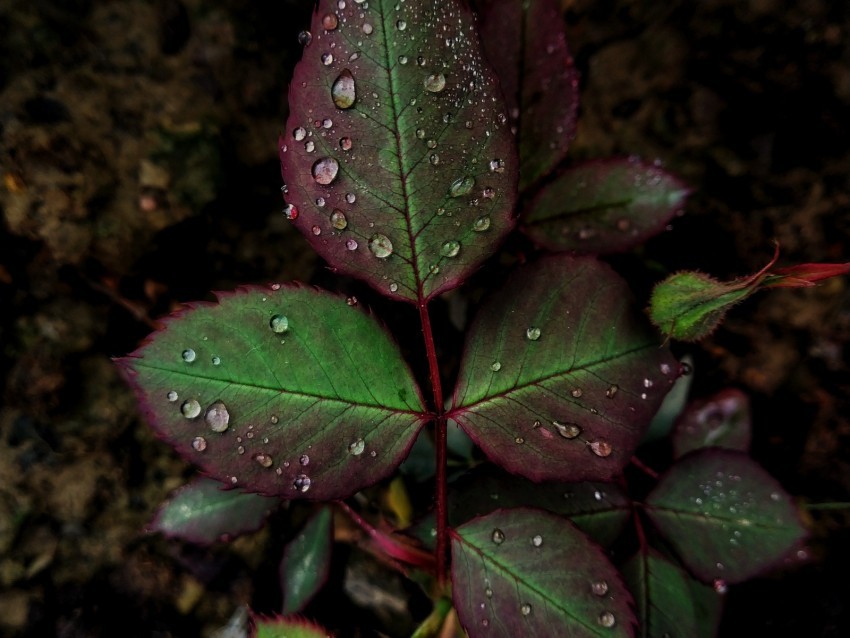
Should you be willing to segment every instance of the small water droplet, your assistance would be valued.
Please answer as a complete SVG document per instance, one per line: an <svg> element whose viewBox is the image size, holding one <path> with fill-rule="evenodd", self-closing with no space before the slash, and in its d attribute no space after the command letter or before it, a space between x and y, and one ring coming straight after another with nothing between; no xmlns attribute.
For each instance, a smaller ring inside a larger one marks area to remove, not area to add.
<svg viewBox="0 0 850 638"><path fill-rule="evenodd" d="M326 200L322 197L320 197L316 199L316 205L319 207L324 207L326 203Z"/></svg>
<svg viewBox="0 0 850 638"><path fill-rule="evenodd" d="M496 158L489 162L489 167L491 172L502 173L505 171L505 164L504 160Z"/></svg>
<svg viewBox="0 0 850 638"><path fill-rule="evenodd" d="M219 356L213 356L211 357L211 361L212 365L217 366L221 365L221 360Z"/></svg>
<svg viewBox="0 0 850 638"><path fill-rule="evenodd" d="M223 402L217 401L210 405L207 410L204 418L210 429L214 432L223 432L228 429L230 416L227 408Z"/></svg>
<svg viewBox="0 0 850 638"><path fill-rule="evenodd" d="M312 39L312 35L309 31L303 30L298 34L297 39L299 44L306 47L311 43Z"/></svg>
<svg viewBox="0 0 850 638"><path fill-rule="evenodd" d="M394 282L391 282L389 286L389 290L392 292L397 292L398 290L398 284Z"/></svg>
<svg viewBox="0 0 850 638"><path fill-rule="evenodd" d="M605 495L604 493L598 490L595 490L593 496L594 498L597 502L602 501Z"/></svg>
<svg viewBox="0 0 850 638"><path fill-rule="evenodd" d="M648 378L644 378L643 383L644 387L646 388L650 388L654 385L653 381Z"/></svg>
<svg viewBox="0 0 850 638"><path fill-rule="evenodd" d="M502 544L505 539L505 535L503 531L498 528L494 528L491 534L491 538L492 542L498 545Z"/></svg>
<svg viewBox="0 0 850 638"><path fill-rule="evenodd" d="M425 77L423 81L424 87L426 90L432 93L438 93L444 90L446 85L446 78L441 72L436 74L431 74Z"/></svg>
<svg viewBox="0 0 850 638"><path fill-rule="evenodd" d="M335 229L340 230L344 230L347 226L347 219L344 213L339 209L334 209L333 213L331 214L330 219L331 224Z"/></svg>
<svg viewBox="0 0 850 638"><path fill-rule="evenodd" d="M316 182L322 185L329 185L336 179L339 169L339 164L334 158L325 157L317 160L312 167L312 175Z"/></svg>
<svg viewBox="0 0 850 638"><path fill-rule="evenodd" d="M406 21L402 20L398 20L396 23L396 27L401 31L403 31L406 29L407 25Z"/></svg>
<svg viewBox="0 0 850 638"><path fill-rule="evenodd" d="M279 423L279 419L276 415L272 415L270 419L270 422L273 424L277 424Z"/></svg>
<svg viewBox="0 0 850 638"><path fill-rule="evenodd" d="M491 371L496 372L497 372L502 369L500 368L502 367L500 362L498 361L494 361L490 366Z"/></svg>
<svg viewBox="0 0 850 638"><path fill-rule="evenodd" d="M713 587L716 593L721 594L721 595L727 593L728 587L726 581L722 579L715 579L713 582Z"/></svg>
<svg viewBox="0 0 850 638"><path fill-rule="evenodd" d="M348 449L349 453L354 456L358 456L362 454L365 449L365 441L361 438L356 439L356 440L349 444Z"/></svg>
<svg viewBox="0 0 850 638"><path fill-rule="evenodd" d="M470 176L464 176L453 181L449 189L449 195L452 197L461 197L469 194L473 188L475 183L474 177Z"/></svg>
<svg viewBox="0 0 850 638"><path fill-rule="evenodd" d="M564 423L557 421L553 421L553 425L560 436L564 438L572 440L579 436L582 430L577 424L571 423Z"/></svg>
<svg viewBox="0 0 850 638"><path fill-rule="evenodd" d="M435 275L439 273L440 272L440 268L438 264L432 264L429 268L430 273Z"/></svg>
<svg viewBox="0 0 850 638"><path fill-rule="evenodd" d="M440 159L438 154L431 154L429 158L430 163L435 166L439 164L440 160Z"/></svg>
<svg viewBox="0 0 850 638"><path fill-rule="evenodd" d="M491 199L493 198L495 194L495 190L489 187L486 187L482 192L482 196L486 199Z"/></svg>
<svg viewBox="0 0 850 638"><path fill-rule="evenodd" d="M619 387L615 384L612 384L606 391L606 397L610 398L614 398L614 397L617 393L619 391Z"/></svg>
<svg viewBox="0 0 850 638"><path fill-rule="evenodd" d="M616 619L614 615L608 611L600 613L597 620L599 624L604 627L609 628L614 627L616 623Z"/></svg>
<svg viewBox="0 0 850 638"><path fill-rule="evenodd" d="M333 121L329 118L324 118L322 121L322 127L325 129L329 129L333 127Z"/></svg>
<svg viewBox="0 0 850 638"><path fill-rule="evenodd" d="M473 224L473 230L476 232L482 232L488 230L491 224L491 219L489 215L484 215L477 218Z"/></svg>
<svg viewBox="0 0 850 638"><path fill-rule="evenodd" d="M316 236L320 236L322 231L319 225L313 225L311 229L312 234Z"/></svg>
<svg viewBox="0 0 850 638"><path fill-rule="evenodd" d="M603 458L608 456L612 453L613 449L612 445L604 439L599 439L588 443L591 450L595 455Z"/></svg>
<svg viewBox="0 0 850 638"><path fill-rule="evenodd" d="M543 539L542 535L534 535L531 540L532 544L534 547L538 547L542 546L543 542Z"/></svg>
<svg viewBox="0 0 850 638"><path fill-rule="evenodd" d="M583 392L581 388L576 388L571 391L571 396L575 398L580 398L583 394Z"/></svg>
<svg viewBox="0 0 850 638"><path fill-rule="evenodd" d="M345 198L346 202L350 204L351 204L355 203L356 199L356 195L353 193L346 193Z"/></svg>
<svg viewBox="0 0 850 638"><path fill-rule="evenodd" d="M492 598L493 594L493 590L489 587L487 587L484 592L486 597L488 598Z"/></svg>
<svg viewBox="0 0 850 638"><path fill-rule="evenodd" d="M353 75L349 69L343 69L334 82L331 90L333 102L338 109L348 109L352 107L356 100L356 90L355 81Z"/></svg>
<svg viewBox="0 0 850 638"><path fill-rule="evenodd" d="M299 474L293 482L293 487L297 490L303 493L307 492L310 488L312 482L310 478L305 474Z"/></svg>
<svg viewBox="0 0 850 638"><path fill-rule="evenodd" d="M349 251L353 251L357 249L358 247L358 243L356 240L352 239L348 239L346 242L346 247Z"/></svg>
<svg viewBox="0 0 850 638"><path fill-rule="evenodd" d="M441 255L445 257L452 258L456 257L459 253L461 248L461 243L455 240L445 241L441 247Z"/></svg>
<svg viewBox="0 0 850 638"><path fill-rule="evenodd" d="M385 235L380 233L376 233L369 239L369 249L378 259L387 259L393 252L393 245L389 238Z"/></svg>
<svg viewBox="0 0 850 638"><path fill-rule="evenodd" d="M303 127L298 127L293 130L293 138L297 141L303 141L306 136L306 129Z"/></svg>
<svg viewBox="0 0 850 638"><path fill-rule="evenodd" d="M332 54L328 52L321 54L321 61L323 65L328 66L332 64L334 60L334 58Z"/></svg>
<svg viewBox="0 0 850 638"><path fill-rule="evenodd" d="M364 23L362 27L362 29L363 33L367 35L371 35L373 31L373 26L369 23Z"/></svg>
<svg viewBox="0 0 850 638"><path fill-rule="evenodd" d="M531 614L532 610L531 604L525 603L521 605L520 609L521 613L523 616L527 616Z"/></svg>
<svg viewBox="0 0 850 638"><path fill-rule="evenodd" d="M193 349L189 348L182 351L181 356L184 362L190 363L194 362L196 358L196 354Z"/></svg>
<svg viewBox="0 0 850 638"><path fill-rule="evenodd" d="M315 148L315 144L312 140L308 140L305 144L305 148L306 152L310 153L314 152Z"/></svg>
<svg viewBox="0 0 850 638"><path fill-rule="evenodd" d="M600 580L601 581L596 581L591 584L591 590L594 595L599 596L603 596L607 594L609 587L606 581Z"/></svg>
<svg viewBox="0 0 850 638"><path fill-rule="evenodd" d="M310 459L309 455L305 454L304 454L299 457L299 462L302 466L306 466L310 464Z"/></svg>
<svg viewBox="0 0 850 638"><path fill-rule="evenodd" d="M167 398L169 402L176 402L178 398L178 393L175 391L169 391L167 394Z"/></svg>
<svg viewBox="0 0 850 638"><path fill-rule="evenodd" d="M520 445L524 444L525 440L523 437L516 437L515 439L515 443L519 445Z"/></svg>
<svg viewBox="0 0 850 638"><path fill-rule="evenodd" d="M254 460L261 466L264 468L270 468L273 464L273 459L270 455L263 453L259 453L254 456Z"/></svg>
<svg viewBox="0 0 850 638"><path fill-rule="evenodd" d="M400 64L405 65L408 63L408 58L406 55L403 55L399 56L398 60Z"/></svg>
<svg viewBox="0 0 850 638"><path fill-rule="evenodd" d="M350 137L344 137L340 139L339 144L340 148L344 151L349 151L352 147L352 141Z"/></svg>
<svg viewBox="0 0 850 638"><path fill-rule="evenodd" d="M206 440L202 437L198 436L193 439L192 444L193 449L198 452L202 452L207 448L207 444Z"/></svg>
<svg viewBox="0 0 850 638"><path fill-rule="evenodd" d="M539 340L541 334L541 330L536 327L529 327L526 331L526 336L528 340L535 341Z"/></svg>
<svg viewBox="0 0 850 638"><path fill-rule="evenodd" d="M325 30L330 31L335 30L338 25L338 19L336 14L332 13L328 13L323 17L322 21L322 25Z"/></svg>
<svg viewBox="0 0 850 638"><path fill-rule="evenodd" d="M298 208L294 205L290 204L285 207L283 211L285 216L287 220L293 221L297 218L299 213Z"/></svg>
<svg viewBox="0 0 850 638"><path fill-rule="evenodd" d="M193 419L200 415L201 407L198 401L194 399L191 399L186 401L182 404L180 409L183 416L188 419Z"/></svg>
<svg viewBox="0 0 850 638"><path fill-rule="evenodd" d="M350 296L346 298L346 302L348 306L357 306L358 304L358 299L354 296Z"/></svg>
<svg viewBox="0 0 850 638"><path fill-rule="evenodd" d="M289 325L288 319L285 315L276 314L271 317L269 324L272 331L277 334L282 334L288 331Z"/></svg>

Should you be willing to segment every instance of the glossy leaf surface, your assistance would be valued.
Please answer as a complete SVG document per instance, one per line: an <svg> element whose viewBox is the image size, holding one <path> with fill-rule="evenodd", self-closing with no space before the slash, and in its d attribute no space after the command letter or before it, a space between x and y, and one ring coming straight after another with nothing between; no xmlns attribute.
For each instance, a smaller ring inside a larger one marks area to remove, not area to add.
<svg viewBox="0 0 850 638"><path fill-rule="evenodd" d="M427 299L457 285L494 251L501 238L512 228L518 170L514 143L496 76L483 57L471 13L466 4L455 0L371 0L367 3L320 0L312 25L312 38L293 74L288 126L280 141L282 172L287 188L288 215L322 257L340 271L359 277L390 297L412 301Z"/></svg>
<svg viewBox="0 0 850 638"><path fill-rule="evenodd" d="M615 476L629 460L646 427L678 373L679 365L633 308L626 283L607 266L595 260L561 255L542 259L535 264L521 268L493 298L483 306L469 331L451 416L496 464L533 480L602 480Z"/></svg>
<svg viewBox="0 0 850 638"><path fill-rule="evenodd" d="M748 452L751 440L751 427L749 398L738 389L728 388L708 398L692 402L680 416L677 421L672 436L674 455L679 458L691 451L706 447L720 447Z"/></svg>
<svg viewBox="0 0 850 638"><path fill-rule="evenodd" d="M227 538L254 531L260 528L268 514L278 503L277 499L228 489L221 482L199 477L176 491L162 506L150 526L151 530L200 544L210 544Z"/></svg>
<svg viewBox="0 0 850 638"><path fill-rule="evenodd" d="M569 636L581 638L593 636L616 637L633 636L634 617L630 605L631 598L618 573L602 551L569 522L550 513L524 508L497 511L484 517L477 518L452 532L452 576L453 596L459 619L471 638L482 636L513 638L518 636L548 638L552 636Z"/></svg>
<svg viewBox="0 0 850 638"><path fill-rule="evenodd" d="M626 250L662 231L673 216L680 212L689 191L680 181L657 166L630 159L612 159L581 164L564 171L542 189L523 213L522 229L532 240L550 250L594 254L612 253Z"/></svg>
<svg viewBox="0 0 850 638"><path fill-rule="evenodd" d="M713 448L695 452L678 461L663 477L647 499L647 511L652 520L669 541L683 562L697 577L707 583L718 579L731 583L741 582L778 563L805 535L799 516L789 496L774 478L746 455L736 451Z"/></svg>
<svg viewBox="0 0 850 638"><path fill-rule="evenodd" d="M164 329L152 335L138 351L119 362L135 389L147 418L160 436L217 480L248 490L288 498L334 499L347 496L391 473L404 457L422 422L422 400L411 374L396 347L379 324L359 308L349 306L344 298L305 287L276 285L268 289L253 289L222 295L218 303L197 305L166 320Z"/></svg>
<svg viewBox="0 0 850 638"><path fill-rule="evenodd" d="M524 190L549 174L564 158L575 134L578 109L578 74L567 46L561 13L556 0L477 0L475 4L481 15L480 32L486 54L498 73L511 118L512 125L516 127L520 162L520 191Z"/></svg>
<svg viewBox="0 0 850 638"><path fill-rule="evenodd" d="M327 507L322 507L307 523L294 539L287 544L280 568L280 579L283 596L282 612L286 614L301 611L325 583L330 569L332 542L332 511Z"/></svg>

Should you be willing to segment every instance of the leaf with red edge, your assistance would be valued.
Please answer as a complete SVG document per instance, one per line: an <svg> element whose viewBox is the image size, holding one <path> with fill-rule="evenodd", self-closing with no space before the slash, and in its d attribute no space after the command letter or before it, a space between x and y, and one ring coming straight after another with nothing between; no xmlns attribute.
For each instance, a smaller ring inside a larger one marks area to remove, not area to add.
<svg viewBox="0 0 850 638"><path fill-rule="evenodd" d="M825 279L850 273L850 262L846 263L806 263L793 266L774 269L769 272L763 283L763 288L800 287L808 287L813 285L817 282Z"/></svg>
<svg viewBox="0 0 850 638"><path fill-rule="evenodd" d="M680 367L666 348L661 347L642 317L634 311L626 283L609 267L595 260L562 255L545 258L518 271L498 294L482 307L469 332L450 415L498 466L536 481L604 480L617 475L629 460L646 427L678 373Z"/></svg>
<svg viewBox="0 0 850 638"><path fill-rule="evenodd" d="M270 511L277 505L278 499L243 492L231 489L217 481L205 478L197 478L175 491L161 507L150 526L150 530L200 544L208 544L258 530L262 525Z"/></svg>
<svg viewBox="0 0 850 638"><path fill-rule="evenodd" d="M368 314L348 304L345 298L307 287L275 285L266 289L254 288L221 295L217 304L198 304L166 320L164 329L153 334L137 352L117 362L135 389L143 411L158 434L214 478L246 490L286 498L332 499L346 497L390 474L404 458L425 418L423 403L412 374L384 329Z"/></svg>
<svg viewBox="0 0 850 638"><path fill-rule="evenodd" d="M686 408L677 420L672 435L672 443L675 457L680 457L694 450L707 447L719 447L738 450L745 452L749 451L751 439L751 427L749 397L741 391L733 388L723 390L708 398L692 402Z"/></svg>
<svg viewBox="0 0 850 638"><path fill-rule="evenodd" d="M650 518L669 541L684 564L702 581L709 583L717 579L732 583L742 582L779 563L806 534L790 497L773 477L745 454L719 448L711 448L697 451L679 460L662 478L647 498L646 507Z"/></svg>
<svg viewBox="0 0 850 638"><path fill-rule="evenodd" d="M578 89L579 77L567 45L560 8L554 0L477 0L475 4L481 15L479 30L486 54L498 73L513 125L516 129L520 163L520 190L523 191L549 174L565 157L576 130L579 98Z"/></svg>
<svg viewBox="0 0 850 638"><path fill-rule="evenodd" d="M288 189L289 216L323 258L338 270L364 280L386 295L414 302L423 301L458 285L488 257L512 227L518 169L515 147L496 76L483 57L472 14L466 4L455 0L373 0L367 3L321 0L313 19L312 38L293 74L287 129L279 141L282 173Z"/></svg>
<svg viewBox="0 0 850 638"><path fill-rule="evenodd" d="M521 228L533 241L550 250L592 254L601 254L624 251L661 232L672 218L681 211L689 191L682 182L659 167L629 158L587 162L567 169L540 190L523 213Z"/></svg>
<svg viewBox="0 0 850 638"><path fill-rule="evenodd" d="M298 617L282 617L270 618L259 616L252 616L252 627L251 638L330 638L332 634L323 628L305 619Z"/></svg>
<svg viewBox="0 0 850 638"><path fill-rule="evenodd" d="M475 519L451 532L453 600L461 623L471 638L482 636L506 638L568 636L579 638L601 636L608 638L632 636L635 621L631 606L631 597L620 576L601 549L565 519L543 511L522 508L503 510Z"/></svg>
<svg viewBox="0 0 850 638"><path fill-rule="evenodd" d="M326 582L330 568L332 544L332 511L327 507L323 507L312 517L294 539L287 544L279 570L283 601L282 612L286 614L301 611Z"/></svg>

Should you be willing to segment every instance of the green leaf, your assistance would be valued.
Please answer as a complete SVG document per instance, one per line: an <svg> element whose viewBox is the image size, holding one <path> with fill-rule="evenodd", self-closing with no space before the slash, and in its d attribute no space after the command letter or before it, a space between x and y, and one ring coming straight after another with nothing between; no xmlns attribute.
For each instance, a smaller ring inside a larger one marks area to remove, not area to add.
<svg viewBox="0 0 850 638"><path fill-rule="evenodd" d="M568 50L560 8L555 0L478 0L474 3L481 16L480 34L488 59L492 62L499 76L513 125L516 129L520 160L520 187L522 191L549 175L564 158L575 134L579 100L578 92L579 76Z"/></svg>
<svg viewBox="0 0 850 638"><path fill-rule="evenodd" d="M370 0L369 4L351 1L341 7L335 0L320 0L312 25L312 40L294 71L287 128L280 141L282 172L288 188L288 215L322 257L338 270L364 280L388 296L419 303L457 285L488 257L512 227L518 169L514 142L496 76L483 57L472 14L466 4L455 0Z"/></svg>
<svg viewBox="0 0 850 638"><path fill-rule="evenodd" d="M720 447L749 452L751 437L750 407L747 395L737 389L728 388L706 399L692 402L680 416L676 423L672 438L674 454L677 458L697 449L708 447Z"/></svg>
<svg viewBox="0 0 850 638"><path fill-rule="evenodd" d="M639 623L638 635L642 638L668 638L672 636L685 636L695 638L706 635L704 628L716 627L719 621L719 607L715 607L716 615L712 618L704 617L694 598L692 586L706 587L694 582L690 575L655 550L647 549L636 554L626 563L622 570L623 577L634 597ZM708 594L718 598L715 592L708 590Z"/></svg>
<svg viewBox="0 0 850 638"><path fill-rule="evenodd" d="M498 510L470 522L451 532L453 598L460 621L471 638L482 636L509 638L567 636L579 638L592 636L615 637L633 636L634 617L630 606L631 598L618 573L602 551L569 522L552 514L532 509Z"/></svg>
<svg viewBox="0 0 850 638"><path fill-rule="evenodd" d="M776 564L805 536L805 531L790 497L773 477L747 456L739 452L717 448L710 448L695 452L681 459L664 475L647 499L647 512L654 523L670 542L684 564L703 582L718 580L735 583L748 579Z"/></svg>
<svg viewBox="0 0 850 638"><path fill-rule="evenodd" d="M679 365L632 307L628 286L607 266L595 260L561 255L547 258L519 270L480 311L469 332L450 415L497 465L533 480L603 480L617 475L629 460L646 427L678 373Z"/></svg>
<svg viewBox="0 0 850 638"><path fill-rule="evenodd" d="M321 627L303 619L295 617L289 618L267 618L256 616L252 618L253 630L250 638L330 638L331 634Z"/></svg>
<svg viewBox="0 0 850 638"><path fill-rule="evenodd" d="M347 305L345 298L304 287L275 285L268 289L246 289L220 296L218 304L198 304L166 320L164 329L154 334L136 353L118 362L134 386L146 416L159 435L216 480L251 491L288 498L334 499L347 496L391 473L403 459L424 420L421 395L406 364L383 328L361 309Z"/></svg>
<svg viewBox="0 0 850 638"><path fill-rule="evenodd" d="M283 600L282 613L286 614L301 611L326 582L330 567L332 540L332 513L329 507L323 507L311 518L295 538L287 544L280 567L280 577Z"/></svg>
<svg viewBox="0 0 850 638"><path fill-rule="evenodd" d="M674 215L681 212L689 191L682 182L660 168L634 159L615 159L583 163L564 171L542 189L522 215L522 229L532 240L550 250L598 254L624 251L646 240L663 230Z"/></svg>
<svg viewBox="0 0 850 638"><path fill-rule="evenodd" d="M228 538L255 531L260 528L271 510L279 503L276 499L229 489L220 482L204 478L197 478L179 489L163 504L150 526L151 531L201 544L210 544Z"/></svg>

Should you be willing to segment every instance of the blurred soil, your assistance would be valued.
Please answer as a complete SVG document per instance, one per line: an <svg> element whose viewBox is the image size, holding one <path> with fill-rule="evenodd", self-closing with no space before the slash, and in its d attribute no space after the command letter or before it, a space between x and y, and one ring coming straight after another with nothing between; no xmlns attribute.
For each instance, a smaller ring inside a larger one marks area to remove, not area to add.
<svg viewBox="0 0 850 638"><path fill-rule="evenodd" d="M370 303L382 303L356 282L331 278L282 215L275 141L285 121L287 82L299 53L295 35L308 23L308 1L248 2L233 0L0 0L0 510L0 636L210 636L244 603L273 612L280 593L257 584L274 580L274 528L242 539L233 546L202 552L144 533L157 504L192 473L141 421L129 392L109 359L134 350L160 316L186 301L210 298L209 291L249 283L296 279L352 291ZM659 279L672 270L694 267L726 279L756 271L770 259L773 238L782 246L781 263L849 260L850 249L850 3L821 0L667 0L562 0L571 45L582 76L581 119L572 159L634 154L661 161L695 188L685 215L638 253ZM806 290L766 292L736 308L720 331L698 346L676 349L694 355L696 397L730 385L746 390L753 399L755 457L803 502L850 501L850 281L840 278ZM850 514L811 512L812 563L731 589L721 635L846 636L850 630ZM399 584L355 559L346 578L376 601L384 590L389 601L370 616L388 635L406 628ZM352 607L354 586L338 590L344 610ZM627 277L633 256L614 260ZM638 294L646 295L648 280L636 276Z"/></svg>

